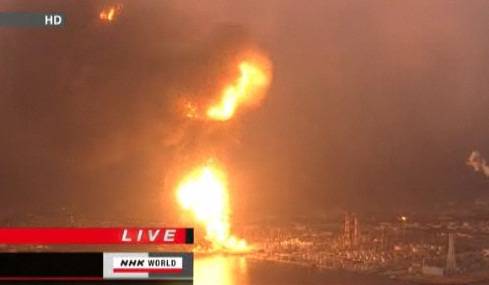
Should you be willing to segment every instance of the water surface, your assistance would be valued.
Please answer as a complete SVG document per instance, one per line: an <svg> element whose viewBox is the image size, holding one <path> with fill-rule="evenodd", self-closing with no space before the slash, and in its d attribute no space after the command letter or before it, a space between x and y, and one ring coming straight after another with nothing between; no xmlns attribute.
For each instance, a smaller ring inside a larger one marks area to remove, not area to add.
<svg viewBox="0 0 489 285"><path fill-rule="evenodd" d="M383 277L374 275L358 274L339 271L318 271L299 266L280 263L263 261L248 259L242 256L223 256L218 255L214 256L198 257L195 259L194 280L194 285L303 285L406 285L411 283L393 280Z"/></svg>

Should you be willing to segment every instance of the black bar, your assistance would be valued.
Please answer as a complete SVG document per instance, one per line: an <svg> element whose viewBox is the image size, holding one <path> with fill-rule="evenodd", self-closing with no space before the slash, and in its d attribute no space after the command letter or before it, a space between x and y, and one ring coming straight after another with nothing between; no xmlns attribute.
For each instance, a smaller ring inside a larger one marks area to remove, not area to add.
<svg viewBox="0 0 489 285"><path fill-rule="evenodd" d="M193 244L194 242L194 229L192 228L186 228L186 238L185 243L188 244Z"/></svg>
<svg viewBox="0 0 489 285"><path fill-rule="evenodd" d="M103 278L103 253L88 253L0 253L0 279L20 277L18 278L45 278L43 277L52 278Z"/></svg>

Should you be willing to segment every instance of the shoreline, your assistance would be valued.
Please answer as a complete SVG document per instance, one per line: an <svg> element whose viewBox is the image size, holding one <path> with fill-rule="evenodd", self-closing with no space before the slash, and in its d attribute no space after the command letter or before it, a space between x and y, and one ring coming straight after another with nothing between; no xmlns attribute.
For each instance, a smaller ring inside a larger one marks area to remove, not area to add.
<svg viewBox="0 0 489 285"><path fill-rule="evenodd" d="M484 272L471 275L438 276L420 275L399 274L395 275L388 275L388 271L369 271L351 270L343 268L325 267L317 266L298 261L283 260L276 258L269 258L253 254L245 255L247 259L257 261L263 261L267 262L308 268L314 271L321 272L330 272L345 273L376 277L388 280L394 280L402 282L407 282L410 284L449 284L453 285L472 284L480 284L489 281L489 272Z"/></svg>
<svg viewBox="0 0 489 285"><path fill-rule="evenodd" d="M405 280L390 278L388 276L372 271L373 272L349 270L342 268L322 267L311 265L304 262L283 260L270 258L264 258L259 256L253 255L247 255L246 258L250 260L257 261L286 265L301 267L310 269L312 271L316 272L329 273L352 274L360 276L367 276L387 280L394 280L402 282L407 282L411 284L416 284L409 280Z"/></svg>

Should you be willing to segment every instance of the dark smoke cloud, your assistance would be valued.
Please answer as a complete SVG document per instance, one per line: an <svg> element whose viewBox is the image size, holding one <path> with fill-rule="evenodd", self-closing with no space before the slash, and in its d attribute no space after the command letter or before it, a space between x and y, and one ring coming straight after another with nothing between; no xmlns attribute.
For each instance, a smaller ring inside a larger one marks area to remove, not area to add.
<svg viewBox="0 0 489 285"><path fill-rule="evenodd" d="M487 33L489 2L484 0L462 1L394 1L386 0L356 1L310 0L305 4L296 0L204 1L187 0L183 1L126 1L120 21L105 27L96 20L97 11L109 1L1 1L0 5L29 10L57 9L68 13L70 24L63 30L0 30L0 81L2 85L0 96L0 185L2 206L18 209L35 205L73 205L121 213L123 208L148 209L151 203L162 206L174 203L173 191L161 191L160 187L171 188L174 165L187 164L197 157L196 148L219 152L230 172L235 215L243 211L258 213L322 212L337 207L362 210L432 207L447 200L462 200L487 195L487 186L461 164L468 149L489 144L487 131L489 95L489 40ZM189 123L177 116L174 101L182 96L205 101L216 90L215 79L228 73L227 59L248 42L256 43L269 54L274 65L274 80L263 106L228 126L210 128L194 122Z"/></svg>
<svg viewBox="0 0 489 285"><path fill-rule="evenodd" d="M66 13L68 22L65 28L57 30L30 29L20 30L1 30L0 81L3 87L0 96L0 129L3 137L0 143L0 204L13 212L28 209L36 211L65 206L77 209L85 215L99 216L104 213L114 215L135 210L142 214L161 214L163 205L173 211L174 195L163 181L179 156L192 149L202 132L200 126L193 126L184 120L179 112L177 103L183 96L195 100L205 100L216 87L216 78L226 72L227 63L239 50L250 42L245 30L239 26L224 24L209 25L206 30L192 21L191 15L181 12L169 1L121 2L124 6L121 15L111 24L104 24L97 19L99 10L111 2L95 1L53 1L41 3L37 1L4 2L4 8L19 11L60 11Z"/></svg>
<svg viewBox="0 0 489 285"><path fill-rule="evenodd" d="M487 185L483 184L460 163L466 156L467 149L488 144L487 124L489 117L487 113L489 86L484 78L488 72L489 42L485 23L489 18L487 1L350 1L308 1L306 6L290 1L239 1L229 5L222 17L235 19L249 27L252 34L257 35L272 56L275 73L271 91L264 107L250 116L244 130L243 143L248 151L238 152L242 155L236 167L244 172L240 193L252 192L246 200L259 211L268 209L267 204L254 201L273 201L286 213L295 210L308 214L312 209L327 211L335 207L364 210L411 208L416 209L433 209L433 205L487 196Z"/></svg>

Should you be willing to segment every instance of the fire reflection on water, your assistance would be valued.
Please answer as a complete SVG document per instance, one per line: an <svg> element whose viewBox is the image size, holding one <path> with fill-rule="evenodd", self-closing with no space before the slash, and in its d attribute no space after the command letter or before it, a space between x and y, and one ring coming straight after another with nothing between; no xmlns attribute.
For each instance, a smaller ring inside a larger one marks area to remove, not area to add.
<svg viewBox="0 0 489 285"><path fill-rule="evenodd" d="M247 271L248 271L246 258L242 256L211 255L213 256L197 257L194 264L194 285L224 285L245 284L249 284Z"/></svg>

